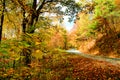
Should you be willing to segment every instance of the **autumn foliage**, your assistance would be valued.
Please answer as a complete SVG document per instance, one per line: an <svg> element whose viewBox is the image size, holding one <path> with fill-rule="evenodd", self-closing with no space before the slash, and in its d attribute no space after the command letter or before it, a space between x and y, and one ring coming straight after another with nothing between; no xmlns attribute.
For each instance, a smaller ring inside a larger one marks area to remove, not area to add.
<svg viewBox="0 0 120 80"><path fill-rule="evenodd" d="M120 15L119 6L120 2L119 0L115 0L115 2L111 0L81 0L78 3L73 0L23 0L25 1L19 0L0 0L0 6L4 7L0 9L2 15L0 14L1 19L1 23L0 27L4 29L0 31L2 36L1 35L2 40L0 44L0 80L120 80L120 64L116 62L115 63L103 60L94 59L99 57L94 56L94 58L88 57L81 55L86 55L85 53L106 56L111 57L120 57L120 25ZM65 15L69 15L70 19L68 20L71 21L75 18L74 27L70 32L67 32L61 23ZM78 54L70 53L65 52L69 49L77 49L84 53ZM64 7L67 9L65 11L61 11L62 7ZM119 58L117 60L119 63ZM4 20L3 17L1 17L4 16ZM117 59L113 58L111 59Z"/></svg>
<svg viewBox="0 0 120 80"><path fill-rule="evenodd" d="M78 55L65 53L59 53L58 50L55 50L54 52L54 56L53 54L44 55L44 57L42 59L38 60L32 60L32 64L31 62L30 67L23 66L19 66L14 68L4 67L0 68L0 79L19 79L21 80L26 79L39 80L37 79L51 80L55 79L56 80L82 80L80 79L86 80L84 79L91 80L95 80L99 79L106 80L110 79L111 80L119 80L120 78L120 69L119 65L114 65L108 62L103 61L99 61L87 58L82 57Z"/></svg>

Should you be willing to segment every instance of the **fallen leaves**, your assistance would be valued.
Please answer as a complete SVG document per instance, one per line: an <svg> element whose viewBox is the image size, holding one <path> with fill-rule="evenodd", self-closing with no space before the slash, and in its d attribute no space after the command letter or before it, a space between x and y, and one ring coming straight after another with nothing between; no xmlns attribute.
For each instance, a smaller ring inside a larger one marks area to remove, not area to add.
<svg viewBox="0 0 120 80"><path fill-rule="evenodd" d="M103 61L99 61L88 58L82 57L78 55L68 54L64 54L65 53L61 54L55 54L50 56L52 57L44 58L37 61L35 59L30 65L30 67L20 66L22 67L16 67L16 69L12 68L0 68L0 79L5 79L9 77L9 78L14 79L18 79L23 80L23 79L40 80L119 80L120 78L120 68L118 64L114 65L110 63ZM50 55L50 54L48 55L49 57ZM47 57L47 55L45 56Z"/></svg>

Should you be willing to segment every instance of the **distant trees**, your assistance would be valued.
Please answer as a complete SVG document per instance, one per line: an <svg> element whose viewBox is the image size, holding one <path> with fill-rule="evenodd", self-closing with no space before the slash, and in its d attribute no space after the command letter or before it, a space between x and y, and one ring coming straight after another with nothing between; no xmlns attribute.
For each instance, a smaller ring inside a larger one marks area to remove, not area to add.
<svg viewBox="0 0 120 80"><path fill-rule="evenodd" d="M103 0L94 0L94 1L96 5L95 6L93 18L94 20L93 21L93 25L96 21L96 28L98 32L104 33L108 34L108 35L112 33L113 34L114 33L115 35L118 31L118 27L119 29L118 25L120 21L119 19L118 21L118 17L120 17L120 13L119 12L118 7L115 3L115 1L111 0L105 0L107 1Z"/></svg>
<svg viewBox="0 0 120 80"><path fill-rule="evenodd" d="M110 35L112 33L118 34L120 31L119 27L119 23L120 21L118 17L120 17L120 12L118 8L119 8L119 6L120 2L118 0L112 1L114 0L95 0L89 1L83 0L82 5L83 10L82 13L84 14L81 14L80 12L79 18L80 16L80 20L77 20L77 25L81 27L82 29L85 28L85 27L88 28L86 31L90 31L90 33L94 34L98 33ZM83 21L81 15L85 14L84 15L88 16L88 18L87 18L89 22L87 22L88 26L82 24L86 23L84 21L83 23L84 19L83 17ZM84 26L83 28L82 27L80 26ZM81 25L79 24L80 22L81 24ZM81 31L80 32L81 34Z"/></svg>
<svg viewBox="0 0 120 80"><path fill-rule="evenodd" d="M67 32L63 27L58 26L51 28L52 30L51 31L52 33L48 46L50 49L58 48L63 49L68 49L68 37Z"/></svg>
<svg viewBox="0 0 120 80"><path fill-rule="evenodd" d="M82 5L84 9L83 9L82 13L78 13L80 14L76 17L80 20L76 20L76 23L77 27L75 35L76 35L75 39L77 40L80 45L82 45L81 50L85 49L83 48L87 49L88 53L90 53L90 50L93 54L95 51L95 54L100 54L107 55L112 53L113 54L118 54L120 53L119 46L120 30L120 4L119 6L120 2L119 0L90 0L92 1L86 0L82 0ZM83 42L84 40L85 42L84 44ZM83 45L81 44L83 43ZM88 46L88 50L87 48Z"/></svg>

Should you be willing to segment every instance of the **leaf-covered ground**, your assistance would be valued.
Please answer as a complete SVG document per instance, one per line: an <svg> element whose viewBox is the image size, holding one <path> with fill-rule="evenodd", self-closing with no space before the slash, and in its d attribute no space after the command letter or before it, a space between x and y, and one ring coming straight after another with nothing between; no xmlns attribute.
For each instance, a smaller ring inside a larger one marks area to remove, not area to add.
<svg viewBox="0 0 120 80"><path fill-rule="evenodd" d="M51 59L49 58L44 59L43 63L42 64L41 68L43 68L48 71L47 74L45 70L46 77L44 77L44 80L120 80L120 67L119 67L120 65L113 65L110 63L102 61L98 61L91 59L82 57L78 55L72 55L74 54L68 55L69 54L65 55L59 55L59 58L54 55Z"/></svg>
<svg viewBox="0 0 120 80"><path fill-rule="evenodd" d="M120 79L120 68L119 68L116 66L106 62L102 61L97 61L90 59L86 58L82 58L76 57L77 58L72 58L70 59L71 63L75 66L73 66L74 70L73 73L73 77L77 78L79 80L85 79L90 80L109 80L107 79L111 80L111 79L113 80Z"/></svg>
<svg viewBox="0 0 120 80"><path fill-rule="evenodd" d="M30 63L30 67L27 67L23 65L19 66L15 68L0 68L0 79L3 80L120 80L120 65L118 64L114 65L110 63L103 61L99 61L88 58L82 57L80 55L64 53L60 53L54 52L54 54L52 53L44 55L43 58L36 60L37 59L33 59L31 65Z"/></svg>

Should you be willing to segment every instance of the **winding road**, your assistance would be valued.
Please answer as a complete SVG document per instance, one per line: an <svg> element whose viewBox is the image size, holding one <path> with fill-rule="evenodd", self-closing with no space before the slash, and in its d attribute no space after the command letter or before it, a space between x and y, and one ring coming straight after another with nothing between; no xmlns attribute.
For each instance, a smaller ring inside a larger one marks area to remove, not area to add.
<svg viewBox="0 0 120 80"><path fill-rule="evenodd" d="M67 53L77 54L84 57L89 58L96 60L105 61L109 62L113 64L119 64L120 66L120 58L112 58L101 56L96 56L88 54L83 53L78 50L74 49L69 49L71 50L66 50Z"/></svg>

